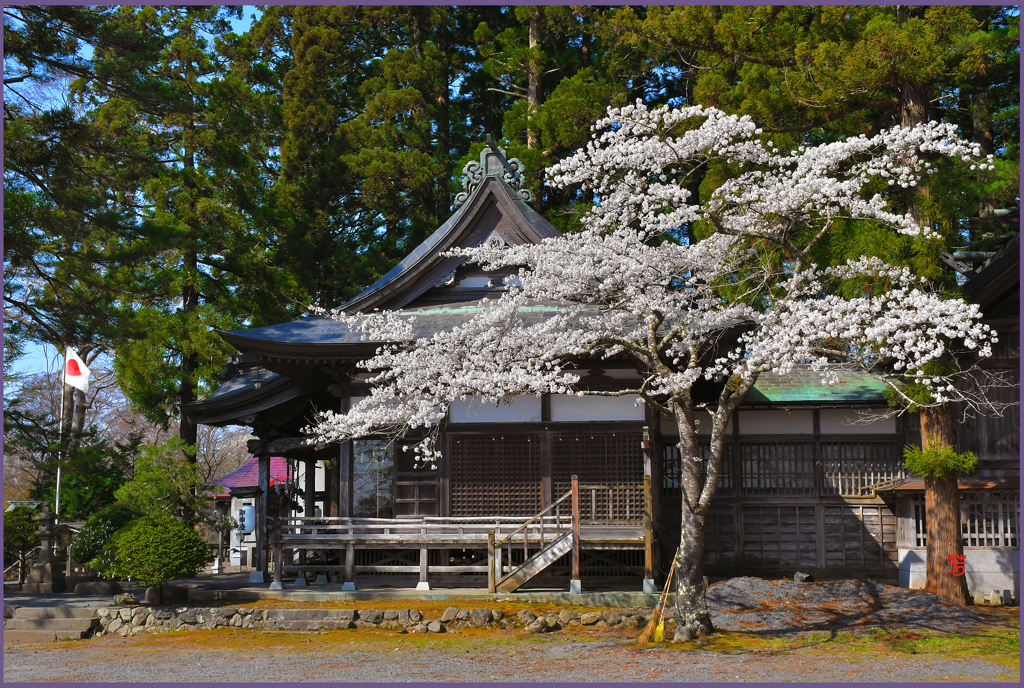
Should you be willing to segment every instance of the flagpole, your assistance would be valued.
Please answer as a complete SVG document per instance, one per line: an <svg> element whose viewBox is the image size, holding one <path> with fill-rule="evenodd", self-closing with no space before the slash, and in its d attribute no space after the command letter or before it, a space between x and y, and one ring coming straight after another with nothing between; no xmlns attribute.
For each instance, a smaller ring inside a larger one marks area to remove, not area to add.
<svg viewBox="0 0 1024 688"><path fill-rule="evenodd" d="M61 452L64 410L64 405L66 389L65 373L67 366L67 347L65 346L64 362L59 378L61 386L61 399L59 417L60 418L59 427L58 461L56 487L55 516L59 517L60 497L61 467Z"/></svg>

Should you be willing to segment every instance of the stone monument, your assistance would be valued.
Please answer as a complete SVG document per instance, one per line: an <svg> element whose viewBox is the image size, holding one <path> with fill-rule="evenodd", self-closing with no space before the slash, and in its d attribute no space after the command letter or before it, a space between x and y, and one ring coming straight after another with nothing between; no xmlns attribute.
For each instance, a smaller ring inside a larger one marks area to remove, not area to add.
<svg viewBox="0 0 1024 688"><path fill-rule="evenodd" d="M39 513L32 518L40 524L36 532L41 542L38 556L21 588L23 593L60 593L66 591L65 574L53 559L53 541L56 534L55 522L57 516L51 511L49 502L44 502L41 506Z"/></svg>

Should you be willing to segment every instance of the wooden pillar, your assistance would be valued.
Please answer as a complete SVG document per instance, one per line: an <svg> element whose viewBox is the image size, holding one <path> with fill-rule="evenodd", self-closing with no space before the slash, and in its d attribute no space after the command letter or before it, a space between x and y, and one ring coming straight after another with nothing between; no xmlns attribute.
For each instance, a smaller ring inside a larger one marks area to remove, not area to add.
<svg viewBox="0 0 1024 688"><path fill-rule="evenodd" d="M541 443L540 450L541 454L540 458L541 462L541 498L540 508L542 509L549 505L553 502L552 473L552 468L551 433L546 431L539 434Z"/></svg>
<svg viewBox="0 0 1024 688"><path fill-rule="evenodd" d="M644 507L643 520L643 528L645 556L643 590L646 593L655 593L653 545L651 477L652 467L650 432L648 427L644 425L642 442L643 458Z"/></svg>
<svg viewBox="0 0 1024 688"><path fill-rule="evenodd" d="M571 574L570 591L580 593L580 529L579 490L579 483L577 475L573 475L571 479L572 526L572 534L573 540L571 562Z"/></svg>
<svg viewBox="0 0 1024 688"><path fill-rule="evenodd" d="M496 590L496 583L497 575L495 571L495 565L496 561L495 552L495 535L493 529L487 533L488 561L488 592L493 594Z"/></svg>
<svg viewBox="0 0 1024 688"><path fill-rule="evenodd" d="M352 475L353 469L353 441L349 439L340 443L337 465L338 469L335 475L335 484L337 496L337 511L335 515L342 517L351 517L353 513ZM346 390L340 401L340 413L346 413L350 410L351 404L350 392Z"/></svg>
<svg viewBox="0 0 1024 688"><path fill-rule="evenodd" d="M258 485L259 489L256 497L255 512L255 517L257 561L255 563L256 572L262 575L268 574L267 527L269 487L270 479L270 455L264 443L258 455Z"/></svg>

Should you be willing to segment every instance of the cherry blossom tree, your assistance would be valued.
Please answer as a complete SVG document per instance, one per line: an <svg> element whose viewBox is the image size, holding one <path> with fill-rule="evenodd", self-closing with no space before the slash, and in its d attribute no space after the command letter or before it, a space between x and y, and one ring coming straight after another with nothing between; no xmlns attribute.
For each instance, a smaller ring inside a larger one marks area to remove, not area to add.
<svg viewBox="0 0 1024 688"><path fill-rule="evenodd" d="M549 185L582 188L595 202L583 218L583 231L527 246L461 248L455 252L487 269L513 273L501 298L482 304L481 312L455 328L416 340L411 332L415 313L331 314L381 347L363 366L375 372L371 394L345 414L323 413L309 430L318 443L363 436L401 437L408 429L423 428L426 437L415 448L424 462L437 459L435 438L452 402L475 395L494 404L522 394L632 394L676 421L682 465L682 537L676 565L679 636L687 639L713 631L702 584L705 519L719 482L727 421L762 373L804 366L819 371L824 382L836 383L842 370L866 371L887 383L898 398L908 381L928 389L935 404L962 399L954 374L926 375L923 370L954 346L987 357L996 334L980 322L977 306L931 293L910 271L867 258L821 269L812 262L813 250L839 222L853 219L885 225L896 232L927 238L928 229L889 209L887 191L913 186L939 162L987 168L976 146L957 140L953 127L936 123L780 152L747 117L731 116L712 108L650 109L638 102L597 122L589 145L547 171ZM645 372L637 386L612 392L578 390L574 360L631 356ZM691 176L714 158L728 162L737 173L701 203L687 189ZM715 402L696 402L693 387L701 378L720 383ZM543 322L527 324L521 316L537 304L557 305ZM675 239L687 225L707 228L705 239L688 244ZM709 457L702 458L696 432L701 421L711 426Z"/></svg>

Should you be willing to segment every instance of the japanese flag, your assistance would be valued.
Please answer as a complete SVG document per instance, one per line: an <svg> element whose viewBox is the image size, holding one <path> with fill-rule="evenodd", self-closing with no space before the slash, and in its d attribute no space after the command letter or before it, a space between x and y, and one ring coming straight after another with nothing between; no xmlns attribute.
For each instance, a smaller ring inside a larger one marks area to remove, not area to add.
<svg viewBox="0 0 1024 688"><path fill-rule="evenodd" d="M64 377L65 383L80 390L84 393L88 393L88 380L90 371L84 362L74 351L71 347L67 347Z"/></svg>

